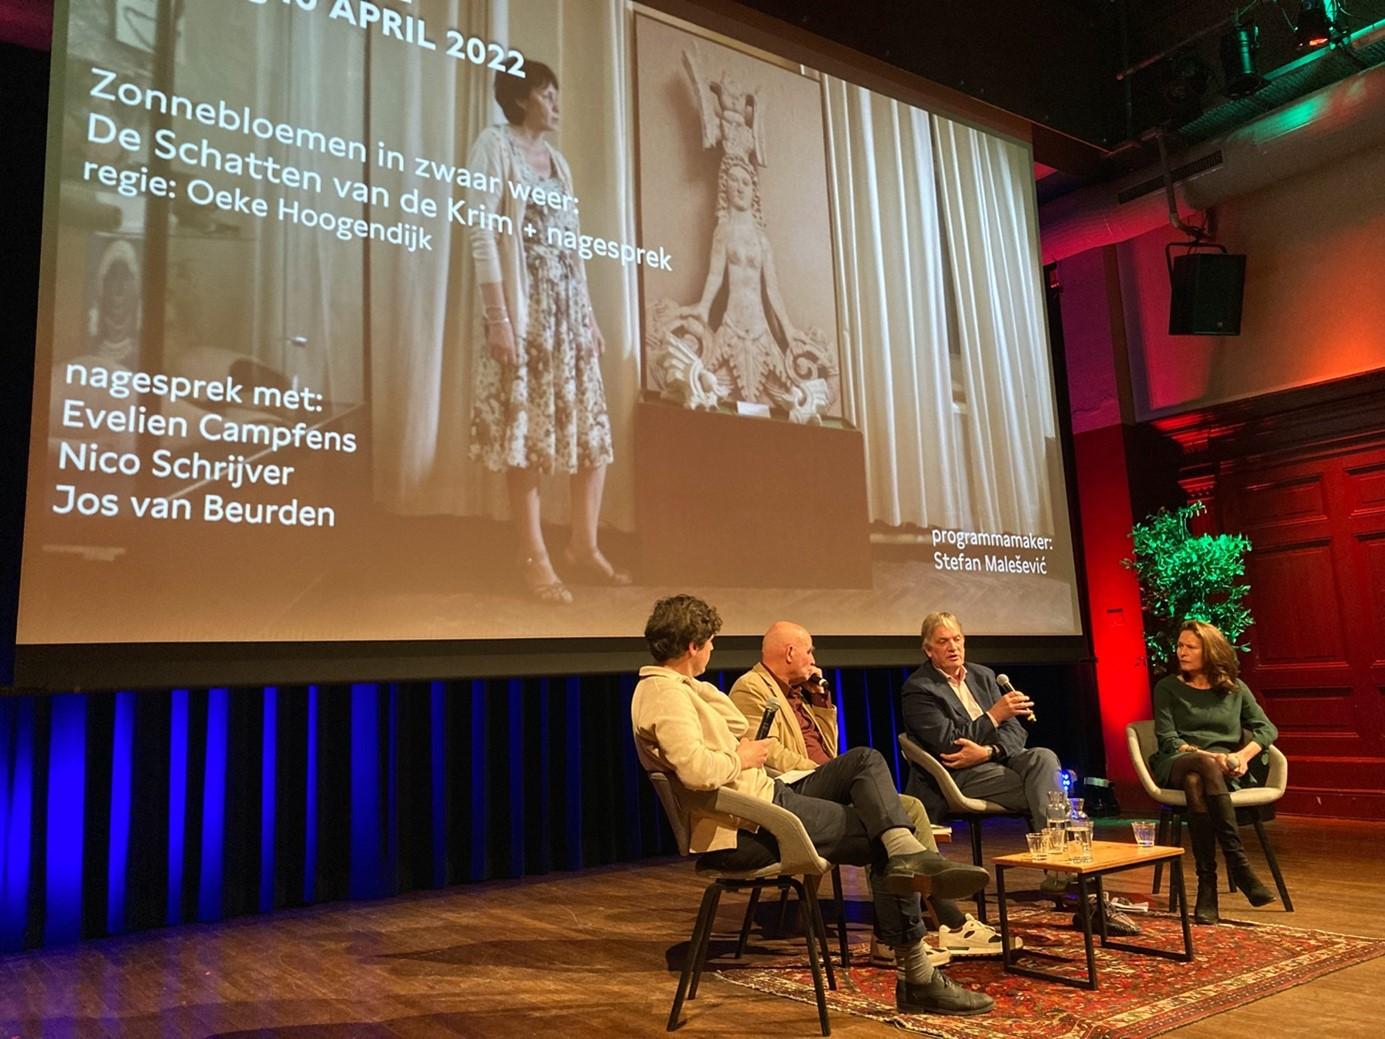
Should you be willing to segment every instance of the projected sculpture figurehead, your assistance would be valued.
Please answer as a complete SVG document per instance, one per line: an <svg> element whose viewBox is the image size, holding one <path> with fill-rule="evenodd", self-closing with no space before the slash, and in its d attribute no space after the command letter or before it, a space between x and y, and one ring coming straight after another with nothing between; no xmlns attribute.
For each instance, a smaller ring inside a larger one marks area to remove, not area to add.
<svg viewBox="0 0 1385 1039"><path fill-rule="evenodd" d="M781 297L770 234L763 213L757 167L765 167L764 106L757 94L728 77L712 83L702 74L696 55L685 50L682 58L697 100L703 148L721 148L713 239L703 291L698 303L682 307L665 300L654 308L649 352L662 382L663 396L692 408L713 408L726 399L767 404L783 409L794 422L821 422L821 413L835 397L836 358L825 336L818 330L796 328Z"/></svg>
<svg viewBox="0 0 1385 1039"><path fill-rule="evenodd" d="M766 155L763 136L763 103L756 93L745 90L739 82L725 75L720 82L708 82L701 72L694 54L684 51L684 66L692 83L701 121L703 148L721 147L726 157L740 159L764 167Z"/></svg>
<svg viewBox="0 0 1385 1039"><path fill-rule="evenodd" d="M744 400L765 401L767 397L780 398L787 389L783 347L771 332L765 304L767 298L785 342L791 341L795 333L779 296L771 246L764 231L757 186L749 163L727 154L721 162L717 215L708 273L701 300L690 311L707 328L715 327L704 361L714 374L724 377ZM726 292L719 322L711 326L710 310L724 284Z"/></svg>

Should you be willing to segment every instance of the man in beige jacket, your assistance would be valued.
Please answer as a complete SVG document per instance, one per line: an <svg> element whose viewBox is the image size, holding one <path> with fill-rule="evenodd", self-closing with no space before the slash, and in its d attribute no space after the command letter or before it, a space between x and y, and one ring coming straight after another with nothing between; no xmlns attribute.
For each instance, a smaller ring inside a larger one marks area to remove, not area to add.
<svg viewBox="0 0 1385 1039"><path fill-rule="evenodd" d="M779 705L768 733L771 746L766 759L767 768L782 773L814 769L838 757L837 709L816 660L812 636L799 624L779 620L764 634L759 662L735 682L728 694L752 728L757 726L770 702ZM968 958L1001 956L1001 940L997 931L969 914L963 913L952 900L935 896L929 899L939 925L938 952L931 957L935 966L945 963L952 957ZM938 851L924 804L916 798L901 794L901 802L917 839L927 850ZM887 963L893 958L889 947L875 941L871 953L872 962ZM1022 946L1018 937L1011 940L1013 949Z"/></svg>
<svg viewBox="0 0 1385 1039"><path fill-rule="evenodd" d="M738 708L713 685L697 679L705 671L722 621L714 608L695 597L680 594L657 602L644 630L656 666L643 667L631 704L632 726L640 760L647 770L672 773L689 793L687 822L693 852L708 852L715 865L728 869L755 869L777 862L779 852L772 836L715 811L709 798L699 805L699 798L723 787L779 805L799 817L819 853L830 862L871 866L876 936L896 951L896 1000L901 1011L964 1015L987 1012L993 1004L991 997L959 987L928 963L918 890L950 898L964 897L984 887L990 877L978 867L951 863L923 847L914 836L884 760L871 748L855 748L788 784L770 777L764 767L772 741L747 739L748 723Z"/></svg>

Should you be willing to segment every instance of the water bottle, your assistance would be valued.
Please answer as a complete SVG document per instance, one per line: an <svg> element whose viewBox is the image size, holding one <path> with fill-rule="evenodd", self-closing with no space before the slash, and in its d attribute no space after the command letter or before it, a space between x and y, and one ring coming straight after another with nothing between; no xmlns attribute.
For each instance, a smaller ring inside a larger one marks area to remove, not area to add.
<svg viewBox="0 0 1385 1039"><path fill-rule="evenodd" d="M1050 791L1046 808L1046 837L1049 854L1055 857L1063 857L1066 853L1067 829L1070 811L1070 807L1066 796L1059 791Z"/></svg>
<svg viewBox="0 0 1385 1039"><path fill-rule="evenodd" d="M1070 860L1077 863L1089 863L1093 862L1092 845L1092 821L1083 810L1084 798L1072 798L1071 803L1071 811L1067 821L1069 844Z"/></svg>

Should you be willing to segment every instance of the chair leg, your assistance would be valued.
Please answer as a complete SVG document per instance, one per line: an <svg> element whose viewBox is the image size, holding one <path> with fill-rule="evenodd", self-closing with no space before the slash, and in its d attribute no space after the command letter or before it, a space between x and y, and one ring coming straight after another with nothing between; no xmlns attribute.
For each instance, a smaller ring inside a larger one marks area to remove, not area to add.
<svg viewBox="0 0 1385 1039"><path fill-rule="evenodd" d="M808 953L810 968L812 974L821 1030L824 1036L831 1035L823 981L823 959L834 990L836 981L832 974L830 957L819 957L819 943L826 944L825 930L818 902L813 889L813 878L805 878L806 882L801 884L796 880L791 881L798 890L804 918L803 927Z"/></svg>
<svg viewBox="0 0 1385 1039"><path fill-rule="evenodd" d="M1171 812L1166 808L1161 808L1157 827L1156 844L1163 846L1168 846L1172 844L1171 833ZM1161 886L1163 869L1163 860L1155 864L1152 890L1152 894L1158 894Z"/></svg>
<svg viewBox="0 0 1385 1039"><path fill-rule="evenodd" d="M1182 847L1183 841L1182 827L1183 823L1183 814L1176 811L1172 813L1170 841L1171 846ZM1172 912L1175 906L1175 895L1174 886L1171 881L1169 887L1168 911Z"/></svg>
<svg viewBox="0 0 1385 1039"><path fill-rule="evenodd" d="M979 867L982 866L982 845L980 825L980 820L973 817L967 817L969 827L971 843L973 864ZM975 899L977 907L977 918L983 923L987 922L986 909L986 897L984 888L976 893Z"/></svg>
<svg viewBox="0 0 1385 1039"><path fill-rule="evenodd" d="M1293 905L1279 867L1275 854L1264 830L1260 815L1257 810L1254 820L1254 826L1278 890L1283 905L1286 912L1293 912Z"/></svg>
<svg viewBox="0 0 1385 1039"><path fill-rule="evenodd" d="M783 887L780 891L780 898L778 906L778 917L774 933L774 937L778 938L784 935L786 928L787 910L789 894L789 887Z"/></svg>
<svg viewBox="0 0 1385 1039"><path fill-rule="evenodd" d="M845 969L850 968L850 957L846 911L840 867L834 865L831 874L837 926L841 966Z"/></svg>
<svg viewBox="0 0 1385 1039"><path fill-rule="evenodd" d="M666 1030L673 1031L678 1027L680 1014L696 965L704 933L710 929L711 919L715 912L715 907L719 899L719 886L712 882L704 891L699 910L689 942L684 964L668 1020Z"/></svg>
<svg viewBox="0 0 1385 1039"><path fill-rule="evenodd" d="M739 959L743 958L750 930L752 926L755 910L757 906L761 889L757 886L752 889L747 903L746 912L738 939L734 958Z"/></svg>
<svg viewBox="0 0 1385 1039"><path fill-rule="evenodd" d="M687 998L692 999L696 998L701 976L708 958L708 952L710 944L710 937L715 921L716 914L723 889L719 883L713 885L713 895L707 919L702 931L700 944L697 954Z"/></svg>
<svg viewBox="0 0 1385 1039"><path fill-rule="evenodd" d="M804 909L812 912L812 922L817 929L821 959L826 971L829 990L836 990L835 974L830 954L830 943L821 909L821 899L819 891L821 876L811 877L805 876L804 883L809 892L811 905L805 904Z"/></svg>

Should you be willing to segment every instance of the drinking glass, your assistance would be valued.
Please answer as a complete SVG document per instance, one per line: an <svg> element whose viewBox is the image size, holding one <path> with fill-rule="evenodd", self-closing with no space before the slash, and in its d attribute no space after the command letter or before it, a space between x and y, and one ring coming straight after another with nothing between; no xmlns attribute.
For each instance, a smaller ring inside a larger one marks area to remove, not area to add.
<svg viewBox="0 0 1385 1039"><path fill-rule="evenodd" d="M1050 858L1062 858L1066 852L1066 828L1064 824L1047 826L1044 831L1045 850Z"/></svg>
<svg viewBox="0 0 1385 1039"><path fill-rule="evenodd" d="M1156 824L1151 821L1133 821L1131 825L1135 840L1138 846L1144 848L1153 846L1155 841Z"/></svg>
<svg viewBox="0 0 1385 1039"><path fill-rule="evenodd" d="M1048 857L1046 837L1043 832L1027 833L1026 836L1030 857L1036 860L1042 860Z"/></svg>
<svg viewBox="0 0 1385 1039"><path fill-rule="evenodd" d="M1092 826L1090 820L1085 819L1081 821L1070 821L1067 830L1067 839L1066 853L1068 860L1075 863L1089 863L1093 862L1092 849Z"/></svg>

